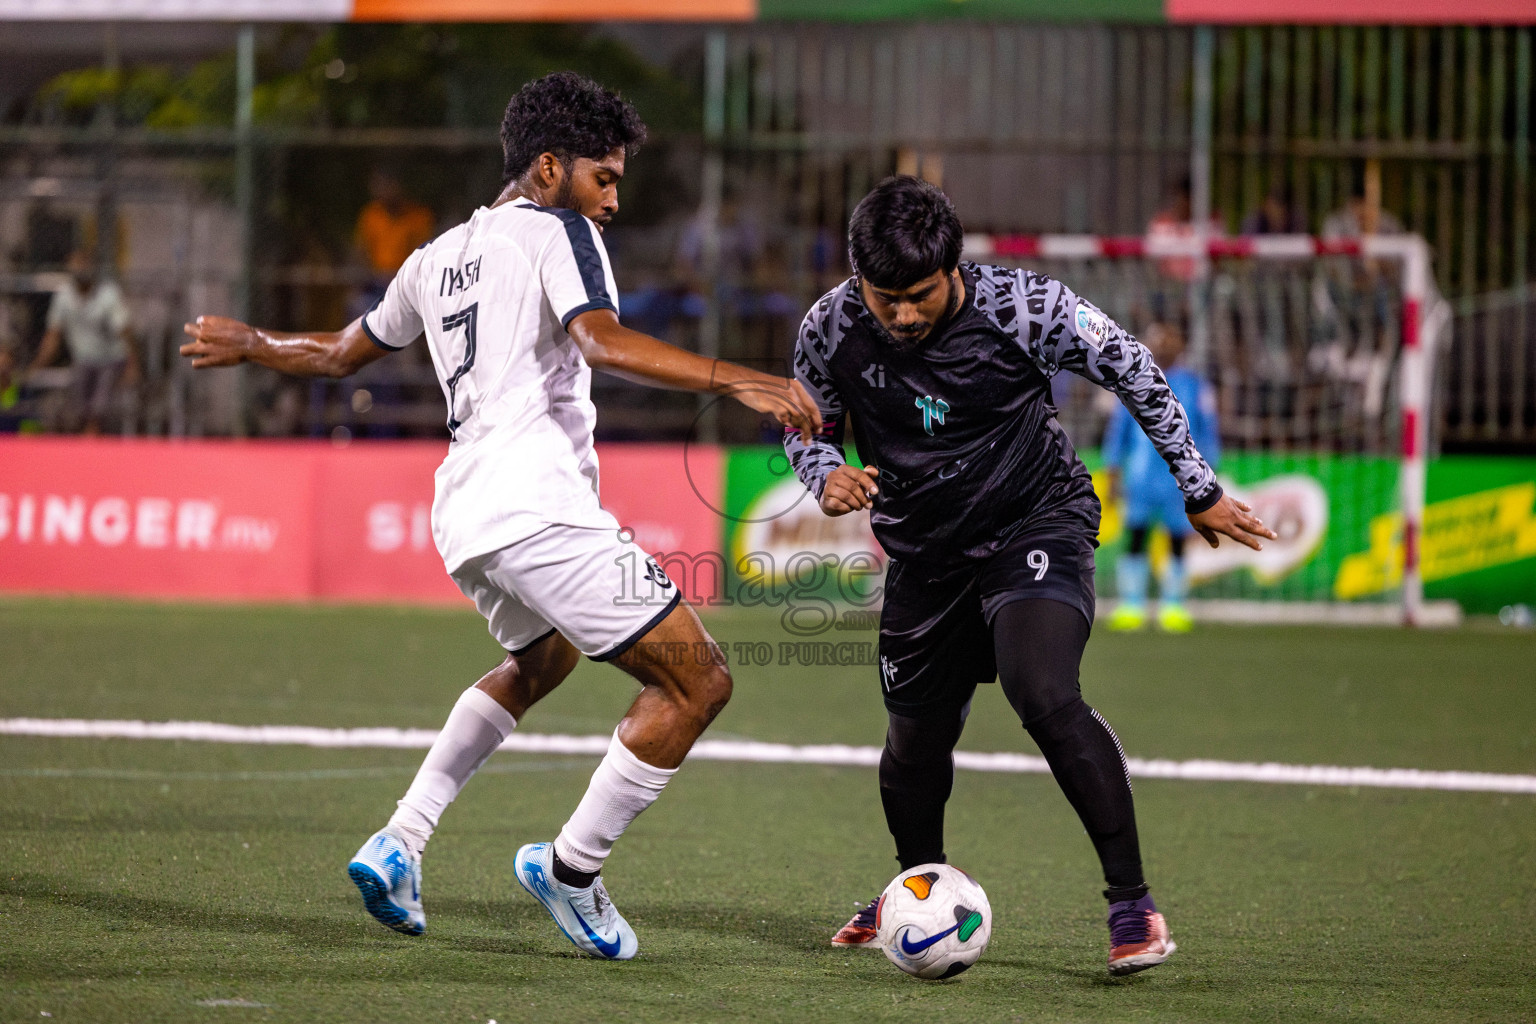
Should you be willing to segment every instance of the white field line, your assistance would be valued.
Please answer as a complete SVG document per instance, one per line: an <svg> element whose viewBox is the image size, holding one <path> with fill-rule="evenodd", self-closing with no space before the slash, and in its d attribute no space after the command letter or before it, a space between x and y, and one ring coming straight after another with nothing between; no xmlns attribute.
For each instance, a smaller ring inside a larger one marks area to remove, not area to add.
<svg viewBox="0 0 1536 1024"><path fill-rule="evenodd" d="M173 740L268 745L296 745L327 748L375 748L426 749L438 735L434 730L386 728L331 729L301 726L247 726L202 722L13 718L0 720L0 734L44 737ZM1127 758L1130 772L1138 778L1536 794L1536 776L1477 772L1218 761ZM873 767L879 764L880 748L839 745L792 745L743 740L705 739L696 744L688 757L694 760ZM606 751L611 737L526 733L513 733L500 749L524 753L602 756ZM1005 752L989 753L959 751L954 755L957 769L1003 773L1049 773L1043 757Z"/></svg>

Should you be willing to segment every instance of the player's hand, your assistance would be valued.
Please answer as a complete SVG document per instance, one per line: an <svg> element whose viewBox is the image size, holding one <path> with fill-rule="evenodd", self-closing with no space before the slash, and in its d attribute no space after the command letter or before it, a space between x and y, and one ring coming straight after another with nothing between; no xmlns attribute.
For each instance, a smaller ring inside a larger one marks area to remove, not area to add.
<svg viewBox="0 0 1536 1024"><path fill-rule="evenodd" d="M192 366L196 369L237 365L246 360L247 354L257 342L258 335L255 329L239 321L220 316L199 316L195 322L184 324L184 332L195 340L181 346L179 351L182 356L192 358Z"/></svg>
<svg viewBox="0 0 1536 1024"><path fill-rule="evenodd" d="M1212 508L1188 516L1191 523L1213 548L1217 547L1219 535L1224 535L1255 550L1263 550L1258 538L1278 539L1277 534L1263 525L1262 521L1252 515L1250 506L1224 493L1222 497Z"/></svg>
<svg viewBox="0 0 1536 1024"><path fill-rule="evenodd" d="M861 469L844 463L831 471L826 478L820 504L823 511L830 516L839 516L850 512L872 507L874 495L878 494L877 478L880 471L872 465Z"/></svg>
<svg viewBox="0 0 1536 1024"><path fill-rule="evenodd" d="M727 394L755 411L772 416L778 423L799 433L802 443L810 445L823 424L820 409L805 388L798 380L763 375L746 383L732 386Z"/></svg>

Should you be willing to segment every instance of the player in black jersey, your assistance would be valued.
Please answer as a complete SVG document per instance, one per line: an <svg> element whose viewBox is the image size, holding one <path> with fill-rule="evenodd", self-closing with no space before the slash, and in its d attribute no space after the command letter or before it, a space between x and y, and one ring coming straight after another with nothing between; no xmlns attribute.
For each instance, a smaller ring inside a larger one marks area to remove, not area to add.
<svg viewBox="0 0 1536 1024"><path fill-rule="evenodd" d="M1130 783L1122 749L1108 722L1082 700L1077 673L1094 615L1093 558L1101 510L1088 473L1054 416L1049 377L1065 368L1115 392L1158 448L1184 493L1189 520L1213 547L1221 534L1254 548L1275 534L1223 491L1191 440L1187 416L1143 345L1061 283L1032 272L961 262L962 227L946 195L912 176L883 181L855 208L848 234L855 275L822 298L804 319L795 353L795 374L817 400L825 425L811 444L786 434L785 447L798 477L831 516L868 508L875 535L890 557L880 629L880 676L890 723L878 773L885 815L902 868L944 860L944 808L953 784L953 756L976 686L996 678L1093 841L1108 887L1111 973L1126 974L1160 964L1176 949L1143 877ZM874 902L832 938L840 946L874 944ZM842 445L844 420L849 413L863 470L847 464Z"/></svg>

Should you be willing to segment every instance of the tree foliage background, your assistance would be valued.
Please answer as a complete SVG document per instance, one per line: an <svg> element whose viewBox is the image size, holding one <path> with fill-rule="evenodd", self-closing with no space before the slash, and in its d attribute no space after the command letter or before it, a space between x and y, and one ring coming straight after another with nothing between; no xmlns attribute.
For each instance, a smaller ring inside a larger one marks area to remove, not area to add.
<svg viewBox="0 0 1536 1024"><path fill-rule="evenodd" d="M544 24L282 26L261 32L252 113L257 149L262 228L284 258L341 257L365 195L369 170L388 166L447 222L491 200L500 185L498 126L508 99L523 83L556 70L573 70L596 79L634 102L651 129L651 144L626 178L626 224L651 223L692 200L673 187L667 168L675 146L698 132L700 104L696 76L661 67L587 26ZM58 75L39 90L23 116L31 124L138 129L195 135L234 130L237 62L233 51L185 67L162 63L83 68ZM400 129L375 143L349 137L344 129ZM409 129L457 129L425 138ZM228 189L228 174L215 178Z"/></svg>

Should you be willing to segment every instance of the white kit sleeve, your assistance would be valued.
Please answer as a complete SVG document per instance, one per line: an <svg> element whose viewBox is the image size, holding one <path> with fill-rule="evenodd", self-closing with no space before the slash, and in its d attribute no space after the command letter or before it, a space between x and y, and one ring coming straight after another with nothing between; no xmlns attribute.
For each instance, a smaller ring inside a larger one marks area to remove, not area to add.
<svg viewBox="0 0 1536 1024"><path fill-rule="evenodd" d="M552 232L549 240L539 251L537 268L547 299L564 327L579 314L595 309L607 309L618 312L616 287L606 252L595 224L574 210L544 207L540 210L558 219L562 230Z"/></svg>
<svg viewBox="0 0 1536 1024"><path fill-rule="evenodd" d="M374 344L392 351L405 348L423 333L423 323L416 305L414 283L419 275L425 249L420 247L406 260L378 303L362 317L361 324L363 330Z"/></svg>

